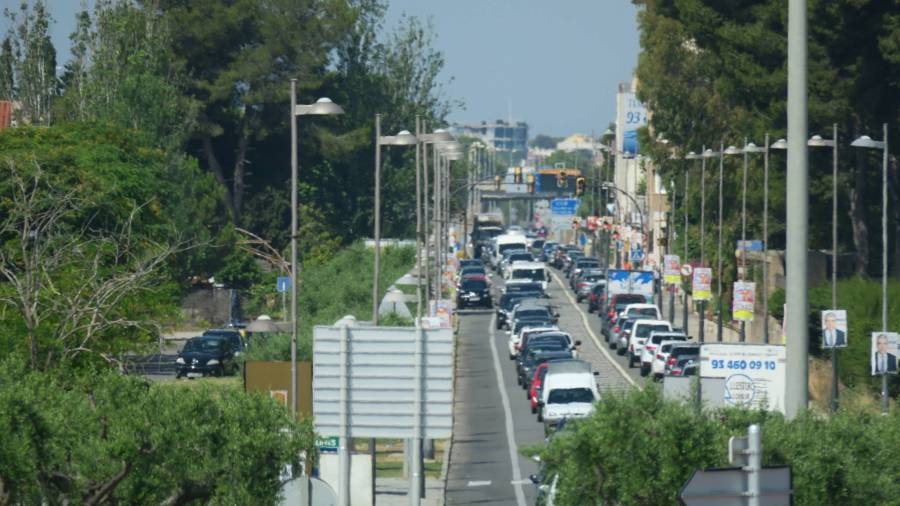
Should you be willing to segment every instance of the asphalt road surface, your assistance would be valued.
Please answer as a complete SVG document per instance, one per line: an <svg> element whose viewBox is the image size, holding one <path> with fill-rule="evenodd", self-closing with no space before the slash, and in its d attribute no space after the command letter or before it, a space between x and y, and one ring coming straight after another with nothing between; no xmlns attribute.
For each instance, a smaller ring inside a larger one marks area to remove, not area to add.
<svg viewBox="0 0 900 506"><path fill-rule="evenodd" d="M446 504L507 504L519 506L534 504L536 494L528 476L538 471L537 464L519 454L522 448L544 442L543 426L531 412L525 392L516 382L514 366L508 358L506 331L494 329L493 311L461 312L458 340L453 439L446 488ZM584 304L578 305L568 289L562 287L560 276L551 286L549 293L560 314L559 326L582 343L580 358L590 362L599 373L598 382L601 394L641 386L643 382L636 369L629 369L625 360L606 348L600 333L599 317L588 313Z"/></svg>

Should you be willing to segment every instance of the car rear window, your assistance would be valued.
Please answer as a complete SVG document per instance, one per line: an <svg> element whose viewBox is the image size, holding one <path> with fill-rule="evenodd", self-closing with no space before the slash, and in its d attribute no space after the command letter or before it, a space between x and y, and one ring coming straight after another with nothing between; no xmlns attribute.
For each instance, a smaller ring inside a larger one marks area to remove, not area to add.
<svg viewBox="0 0 900 506"><path fill-rule="evenodd" d="M695 347L680 346L676 346L671 350L671 354L676 357L680 357L684 356L695 355L699 356L699 348Z"/></svg>
<svg viewBox="0 0 900 506"><path fill-rule="evenodd" d="M655 308L650 307L646 308L634 308L630 309L627 313L628 316L651 316L655 318L658 314L657 309Z"/></svg>
<svg viewBox="0 0 900 506"><path fill-rule="evenodd" d="M657 325L643 325L639 326L634 336L640 338L645 338L649 336L652 332L670 331L671 330L668 325L659 324Z"/></svg>
<svg viewBox="0 0 900 506"><path fill-rule="evenodd" d="M487 283L482 280L474 280L470 279L462 282L461 287L462 290L471 291L481 291L487 289Z"/></svg>
<svg viewBox="0 0 900 506"><path fill-rule="evenodd" d="M545 309L527 309L516 312L516 317L520 319L537 318L550 317L549 312Z"/></svg>
<svg viewBox="0 0 900 506"><path fill-rule="evenodd" d="M614 302L617 306L620 305L625 305L633 303L641 303L645 302L644 296L637 294L618 294L614 296Z"/></svg>
<svg viewBox="0 0 900 506"><path fill-rule="evenodd" d="M593 394L589 388L574 388L572 389L553 389L548 396L548 404L588 403L592 403L594 401Z"/></svg>

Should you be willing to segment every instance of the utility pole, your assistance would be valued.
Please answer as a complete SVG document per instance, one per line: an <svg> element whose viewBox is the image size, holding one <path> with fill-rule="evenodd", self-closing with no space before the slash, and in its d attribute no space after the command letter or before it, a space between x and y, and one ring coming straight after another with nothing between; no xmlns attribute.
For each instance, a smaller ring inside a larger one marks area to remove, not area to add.
<svg viewBox="0 0 900 506"><path fill-rule="evenodd" d="M786 328L787 339L786 362L786 415L788 419L793 419L808 407L808 332L806 315L808 311L807 253L808 241L808 195L807 124L808 119L807 102L807 0L788 0L788 73L787 126L788 133L786 209L786 248L786 302L788 318Z"/></svg>

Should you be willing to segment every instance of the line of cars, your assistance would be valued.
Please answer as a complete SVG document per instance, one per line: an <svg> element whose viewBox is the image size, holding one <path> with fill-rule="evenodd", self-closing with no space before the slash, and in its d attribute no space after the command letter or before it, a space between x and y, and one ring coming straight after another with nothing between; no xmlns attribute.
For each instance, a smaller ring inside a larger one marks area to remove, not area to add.
<svg viewBox="0 0 900 506"><path fill-rule="evenodd" d="M595 402L600 398L595 373L590 364L578 358L581 343L558 326L559 315L541 283L530 280L510 279L503 288L496 311L496 329L505 329L508 337L508 354L515 367L518 386L523 388L532 413L536 415L537 421L543 423L546 433L550 433L564 420L586 417L593 412Z"/></svg>

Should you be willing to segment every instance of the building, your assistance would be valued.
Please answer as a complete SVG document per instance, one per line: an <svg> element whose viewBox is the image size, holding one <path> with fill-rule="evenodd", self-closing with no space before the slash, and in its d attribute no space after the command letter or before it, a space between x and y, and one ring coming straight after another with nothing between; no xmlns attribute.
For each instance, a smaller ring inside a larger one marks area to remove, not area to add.
<svg viewBox="0 0 900 506"><path fill-rule="evenodd" d="M556 150L567 152L586 150L596 154L600 149L600 143L590 137L577 133L567 137L556 145Z"/></svg>
<svg viewBox="0 0 900 506"><path fill-rule="evenodd" d="M524 122L509 123L499 120L493 123L486 122L467 124L451 124L450 131L453 135L459 137L464 136L477 138L490 147L500 151L515 151L526 153L528 149L528 125Z"/></svg>

